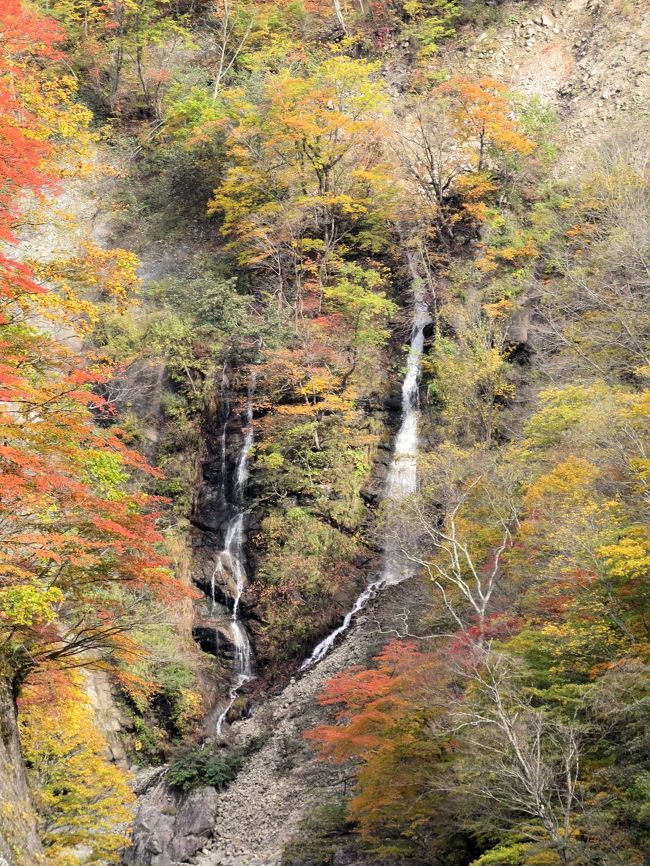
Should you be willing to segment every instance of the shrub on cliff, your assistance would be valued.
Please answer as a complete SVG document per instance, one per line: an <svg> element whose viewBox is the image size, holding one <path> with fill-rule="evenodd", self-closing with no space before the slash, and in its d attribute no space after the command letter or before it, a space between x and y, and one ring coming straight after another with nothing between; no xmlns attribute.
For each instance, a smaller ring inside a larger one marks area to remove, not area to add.
<svg viewBox="0 0 650 866"><path fill-rule="evenodd" d="M209 743L202 746L192 746L188 748L184 748L177 753L170 764L167 774L167 778L170 784L184 791L188 791L198 786L211 786L219 790L225 789L236 776L242 764L242 759L238 754L227 752L214 743Z"/></svg>

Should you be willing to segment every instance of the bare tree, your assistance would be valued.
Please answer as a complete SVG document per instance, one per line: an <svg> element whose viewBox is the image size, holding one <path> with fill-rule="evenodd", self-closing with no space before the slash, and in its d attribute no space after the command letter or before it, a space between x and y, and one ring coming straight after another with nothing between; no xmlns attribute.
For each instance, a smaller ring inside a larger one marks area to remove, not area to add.
<svg viewBox="0 0 650 866"><path fill-rule="evenodd" d="M407 560L421 568L436 588L446 612L461 630L476 625L479 643L484 640L486 621L501 575L503 553L512 545L512 531L518 520L513 481L491 463L491 457L480 452L462 452L458 449L446 448L420 466L422 479L419 492L403 504L399 518L387 523L394 545Z"/></svg>
<svg viewBox="0 0 650 866"><path fill-rule="evenodd" d="M456 730L463 735L466 753L460 772L461 783L483 804L481 821L497 827L511 826L534 841L549 843L565 866L571 862L573 844L576 840L575 817L582 809L578 783L580 766L581 732L576 722L554 718L544 709L536 709L527 698L521 675L512 659L488 649L476 650L475 665L471 670L468 697L456 714Z"/></svg>
<svg viewBox="0 0 650 866"><path fill-rule="evenodd" d="M252 14L242 32L239 27L236 13L233 8L231 0L220 0L220 9L215 15L217 24L216 41L216 51L217 57L212 91L213 99L217 99L222 82L234 65L249 38L254 22Z"/></svg>
<svg viewBox="0 0 650 866"><path fill-rule="evenodd" d="M333 5L337 20L342 30L345 35L348 33L346 24L341 3L341 0L333 0ZM363 12L363 6L362 9Z"/></svg>
<svg viewBox="0 0 650 866"><path fill-rule="evenodd" d="M407 180L412 185L424 211L432 215L442 239L451 239L454 233L453 224L449 219L448 206L454 182L461 175L470 170L470 165L458 142L457 136L446 112L443 100L429 95L419 99L407 117L401 118L394 139L393 146Z"/></svg>

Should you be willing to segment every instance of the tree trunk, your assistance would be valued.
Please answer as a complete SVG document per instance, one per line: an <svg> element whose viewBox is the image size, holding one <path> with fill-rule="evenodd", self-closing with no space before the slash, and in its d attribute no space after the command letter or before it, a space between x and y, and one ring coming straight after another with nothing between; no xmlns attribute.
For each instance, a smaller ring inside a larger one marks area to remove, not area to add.
<svg viewBox="0 0 650 866"><path fill-rule="evenodd" d="M29 866L41 862L39 857L43 851L38 834L36 816L27 785L26 773L19 741L16 705L14 690L10 681L4 677L0 677L0 817L0 862L6 861L11 866Z"/></svg>
<svg viewBox="0 0 650 866"><path fill-rule="evenodd" d="M341 6L340 0L333 0L334 6L335 11L337 19L345 35L347 35L347 29Z"/></svg>
<svg viewBox="0 0 650 866"><path fill-rule="evenodd" d="M114 75L111 84L109 99L109 107L112 114L115 111L121 78L123 63L123 49L120 43L117 49L114 60Z"/></svg>

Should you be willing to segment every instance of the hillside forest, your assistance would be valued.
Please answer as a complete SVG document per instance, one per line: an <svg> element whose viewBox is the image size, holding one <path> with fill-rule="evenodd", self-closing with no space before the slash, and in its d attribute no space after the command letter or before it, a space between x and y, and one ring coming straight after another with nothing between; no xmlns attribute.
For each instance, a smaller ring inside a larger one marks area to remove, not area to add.
<svg viewBox="0 0 650 866"><path fill-rule="evenodd" d="M517 85L516 66L500 77L488 61L491 42L531 26L562 39L561 15L636 31L643 51L645 0L554 3L543 9L519 0L0 0L0 865L5 866L211 866L644 866L650 849L650 528L650 143L643 89L611 121L576 134L569 105ZM251 769L260 765L272 781L257 804ZM284 817L258 824L274 797L283 798ZM524 35L541 69L544 43ZM227 821L242 848L221 844ZM576 44L588 61L590 30Z"/></svg>

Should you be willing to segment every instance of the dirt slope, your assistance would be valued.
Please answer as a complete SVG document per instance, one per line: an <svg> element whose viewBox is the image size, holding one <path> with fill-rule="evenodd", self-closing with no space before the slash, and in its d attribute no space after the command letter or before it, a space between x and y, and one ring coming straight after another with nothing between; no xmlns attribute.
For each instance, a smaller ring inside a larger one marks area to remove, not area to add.
<svg viewBox="0 0 650 866"><path fill-rule="evenodd" d="M476 74L488 74L502 81L511 89L529 96L536 96L556 109L562 121L563 140L558 172L569 171L580 163L583 153L598 147L598 143L618 124L637 117L647 117L650 106L650 3L646 0L568 0L549 4L507 3L503 6L503 25L494 24L478 34L466 34L465 44L446 52L443 62L455 71Z"/></svg>

